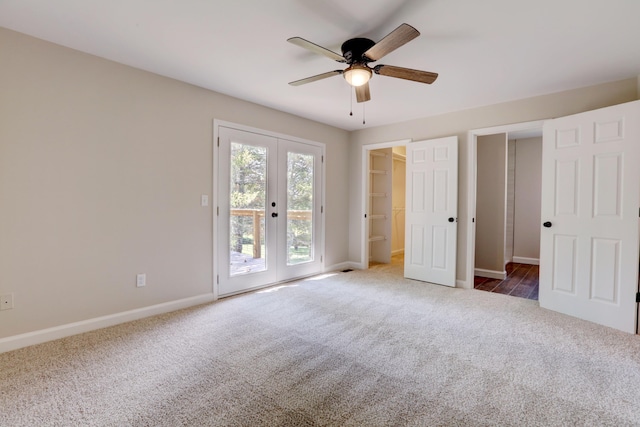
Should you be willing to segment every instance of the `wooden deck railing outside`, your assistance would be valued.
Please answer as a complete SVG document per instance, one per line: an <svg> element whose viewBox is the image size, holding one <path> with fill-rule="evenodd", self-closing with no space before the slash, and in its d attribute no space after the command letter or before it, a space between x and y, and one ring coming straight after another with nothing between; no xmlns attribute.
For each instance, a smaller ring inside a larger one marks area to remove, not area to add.
<svg viewBox="0 0 640 427"><path fill-rule="evenodd" d="M261 229L260 224L261 220L265 215L265 211L262 209L231 209L230 214L232 216L249 216L253 218L253 239L254 243L253 248L253 258L261 258ZM303 220L312 221L312 210L289 210L287 213L287 220Z"/></svg>

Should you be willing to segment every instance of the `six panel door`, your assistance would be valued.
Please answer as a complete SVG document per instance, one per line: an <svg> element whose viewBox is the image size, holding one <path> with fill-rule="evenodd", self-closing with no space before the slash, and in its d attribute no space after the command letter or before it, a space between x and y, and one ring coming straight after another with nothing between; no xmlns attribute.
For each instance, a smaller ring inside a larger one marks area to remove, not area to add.
<svg viewBox="0 0 640 427"><path fill-rule="evenodd" d="M405 254L405 277L412 279L455 287L457 234L458 145L457 136L416 142L407 145L406 182Z"/></svg>
<svg viewBox="0 0 640 427"><path fill-rule="evenodd" d="M638 209L640 205L640 133L638 123L640 116L640 102L633 102L549 121L544 126L543 149L542 216L540 280L540 306L628 332L635 332L636 306L635 297L638 287Z"/></svg>

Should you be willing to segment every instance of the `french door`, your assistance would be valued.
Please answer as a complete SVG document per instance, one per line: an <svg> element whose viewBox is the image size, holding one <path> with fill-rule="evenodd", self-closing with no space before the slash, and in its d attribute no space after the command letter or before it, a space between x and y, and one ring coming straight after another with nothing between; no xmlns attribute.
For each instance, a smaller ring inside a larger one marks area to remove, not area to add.
<svg viewBox="0 0 640 427"><path fill-rule="evenodd" d="M279 282L320 272L322 268L322 217L322 148L317 145L291 141L261 134L219 126L218 171L218 205L217 252L219 261L218 294L222 296L234 294Z"/></svg>
<svg viewBox="0 0 640 427"><path fill-rule="evenodd" d="M629 103L548 121L544 126L543 148L542 219L539 306L629 332L635 332L636 310L635 296L638 289L638 209L640 205L640 101Z"/></svg>

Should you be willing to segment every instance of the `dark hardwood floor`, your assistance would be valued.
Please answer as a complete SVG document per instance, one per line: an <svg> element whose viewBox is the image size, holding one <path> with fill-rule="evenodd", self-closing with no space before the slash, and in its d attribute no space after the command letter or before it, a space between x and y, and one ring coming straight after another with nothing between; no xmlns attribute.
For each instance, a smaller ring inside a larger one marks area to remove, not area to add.
<svg viewBox="0 0 640 427"><path fill-rule="evenodd" d="M504 294L534 300L538 300L539 283L538 281L539 275L539 266L533 265L514 263L509 263L506 267L507 277L503 280L487 278L476 276L474 278L474 288L480 290Z"/></svg>

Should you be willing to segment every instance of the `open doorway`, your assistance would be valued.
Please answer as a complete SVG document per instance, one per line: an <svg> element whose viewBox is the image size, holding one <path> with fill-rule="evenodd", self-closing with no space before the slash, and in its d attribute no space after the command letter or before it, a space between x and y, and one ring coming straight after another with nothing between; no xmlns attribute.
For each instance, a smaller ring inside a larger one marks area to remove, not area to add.
<svg viewBox="0 0 640 427"><path fill-rule="evenodd" d="M474 131L469 132L470 152L470 170L474 171L469 182L471 190L469 200L470 216L473 222L468 234L470 245L468 263L468 277L473 278L472 286L477 289L537 300L538 290L540 235L540 216L542 140L542 121Z"/></svg>
<svg viewBox="0 0 640 427"><path fill-rule="evenodd" d="M406 144L411 140L401 140L392 142L368 145L363 147L362 165L363 169L363 188L367 189L363 195L363 207L366 217L364 222L362 264L365 269L376 265L377 269L382 267L403 276L404 256L406 172Z"/></svg>

